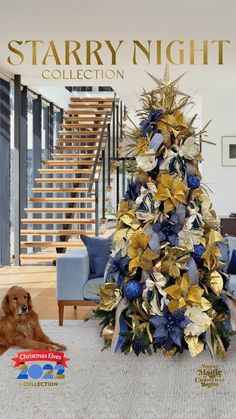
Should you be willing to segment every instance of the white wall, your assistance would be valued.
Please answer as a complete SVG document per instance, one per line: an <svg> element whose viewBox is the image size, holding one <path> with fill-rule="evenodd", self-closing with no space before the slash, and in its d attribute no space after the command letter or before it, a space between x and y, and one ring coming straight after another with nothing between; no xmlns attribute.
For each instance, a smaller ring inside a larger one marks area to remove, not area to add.
<svg viewBox="0 0 236 419"><path fill-rule="evenodd" d="M216 211L218 215L227 215L231 212L236 212L236 167L223 167L221 163L221 135L225 136L236 135L236 97L233 91L215 92L204 92L202 101L203 123L204 123L211 119L212 121L208 128L208 139L215 142L216 146L204 144L203 147L203 155L204 159L202 167L203 180L209 188L210 187L213 192L210 196Z"/></svg>

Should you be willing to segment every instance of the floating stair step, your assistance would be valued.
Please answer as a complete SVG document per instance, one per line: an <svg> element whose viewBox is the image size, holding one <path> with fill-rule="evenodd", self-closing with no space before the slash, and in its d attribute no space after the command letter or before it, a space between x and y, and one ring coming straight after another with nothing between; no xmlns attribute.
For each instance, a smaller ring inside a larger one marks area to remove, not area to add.
<svg viewBox="0 0 236 419"><path fill-rule="evenodd" d="M21 230L21 235L50 235L48 236L55 235L59 235L57 236L64 235L78 235L82 234L91 235L95 235L95 231L93 230L84 230L86 229L80 230L60 230L62 229L56 230L58 229L42 230L35 229L31 230L27 229L24 230L25 229Z"/></svg>
<svg viewBox="0 0 236 419"><path fill-rule="evenodd" d="M91 174L92 172L91 167L90 169L86 169L87 168L83 169L39 169L38 172L42 174L84 174Z"/></svg>
<svg viewBox="0 0 236 419"><path fill-rule="evenodd" d="M107 103L108 104L101 103L103 104L96 103L92 104L80 103L70 103L69 106L69 108L73 109L76 108L88 109L92 108L105 109L110 110L111 108L111 104Z"/></svg>
<svg viewBox="0 0 236 419"><path fill-rule="evenodd" d="M91 150L97 150L97 146L92 146L88 145L90 146L55 146L55 149L58 150L78 150L82 151L82 150L86 151ZM101 149L104 149L104 146L102 146Z"/></svg>
<svg viewBox="0 0 236 419"><path fill-rule="evenodd" d="M89 158L94 159L96 156L96 154L92 153L73 153L75 154L69 153L53 153L52 156L53 158L58 159L58 158L62 159L62 158L66 159L70 158L69 159L73 158L78 159L82 159L77 161L83 161L83 159L88 159Z"/></svg>
<svg viewBox="0 0 236 419"><path fill-rule="evenodd" d="M77 213L95 213L95 209L91 208L25 208L25 211L31 213L72 213L70 214Z"/></svg>
<svg viewBox="0 0 236 419"><path fill-rule="evenodd" d="M31 190L35 193L63 193L67 192L80 193L84 193L88 192L88 188L68 188L46 187L38 188L36 187ZM94 190L96 189L92 189L92 192L96 191Z"/></svg>
<svg viewBox="0 0 236 419"><path fill-rule="evenodd" d="M89 123L85 124L76 124L72 123L70 124L66 124L62 123L64 124L60 124L60 126L67 129L68 128L102 128L103 126L103 124L93 124Z"/></svg>
<svg viewBox="0 0 236 419"><path fill-rule="evenodd" d="M53 219L51 218L47 219L39 218L41 219L33 218L35 219L28 218L26 219L22 219L22 224L68 224L66 225L75 224L93 224L95 223L95 219L80 219L82 218L66 219L63 218L59 219ZM67 234L65 233L64 233L65 235Z"/></svg>
<svg viewBox="0 0 236 419"><path fill-rule="evenodd" d="M58 198L49 197L47 198L30 198L29 200L32 202L51 202L62 203L60 202L69 203L88 203L95 202L95 198L69 198L71 197L66 198L62 198L58 197Z"/></svg>
<svg viewBox="0 0 236 419"><path fill-rule="evenodd" d="M24 241L26 242L21 242L21 247L24 248L28 248L32 247L43 248L55 247L64 248L71 248L73 247L82 248L85 246L84 245L81 241L77 241L71 242L73 241L68 241L62 242L64 241L56 242L52 242L48 241L44 242L38 241L30 241L32 242Z"/></svg>
<svg viewBox="0 0 236 419"><path fill-rule="evenodd" d="M92 160L87 160L77 161L73 160L69 161L64 161L51 160L47 161L43 161L43 164L49 166L94 166L94 161ZM96 164L101 165L101 161L100 161Z"/></svg>
<svg viewBox="0 0 236 419"><path fill-rule="evenodd" d="M63 136L70 136L74 137L75 136L79 137L81 135L91 135L95 136L95 135L99 136L101 132L101 129L97 129L93 131L75 131L59 130L58 133ZM106 130L108 128L105 128L105 132Z"/></svg>
<svg viewBox="0 0 236 419"><path fill-rule="evenodd" d="M47 184L54 183L71 183L75 184L80 183L90 183L92 179L88 178L35 178L35 182L38 183L49 183ZM98 179L99 178L95 177L94 182L98 181Z"/></svg>
<svg viewBox="0 0 236 419"><path fill-rule="evenodd" d="M68 122L66 121L77 122L86 122L97 121L95 122L99 121L103 121L106 119L103 117L96 117L98 116L90 117L85 117L80 116L76 117L66 117L65 116L64 121ZM112 118L110 117L112 116L108 116L108 119Z"/></svg>
<svg viewBox="0 0 236 419"><path fill-rule="evenodd" d="M99 137L97 138L64 138L59 138L57 139L57 143L80 143L78 144L87 143L98 143L100 142L100 138ZM105 135L103 141L104 143L106 140Z"/></svg>
<svg viewBox="0 0 236 419"><path fill-rule="evenodd" d="M57 253L52 253L54 254L39 252L39 253L25 254L20 255L20 259L21 261L28 260L51 260L51 261L55 260L63 254Z"/></svg>
<svg viewBox="0 0 236 419"><path fill-rule="evenodd" d="M68 115L86 115L104 115L108 112L106 110L88 109L84 110L82 109L72 110L74 109L70 109L66 111L67 116Z"/></svg>
<svg viewBox="0 0 236 419"><path fill-rule="evenodd" d="M113 98L94 97L72 97L70 98L71 102L107 102L111 103L113 102ZM116 99L116 101L120 101L118 100Z"/></svg>

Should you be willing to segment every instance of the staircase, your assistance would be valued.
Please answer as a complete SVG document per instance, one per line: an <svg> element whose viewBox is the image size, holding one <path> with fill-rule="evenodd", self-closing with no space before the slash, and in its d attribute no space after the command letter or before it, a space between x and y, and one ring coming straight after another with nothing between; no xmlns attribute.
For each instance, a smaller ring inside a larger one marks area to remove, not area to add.
<svg viewBox="0 0 236 419"><path fill-rule="evenodd" d="M21 220L22 225L21 236L21 263L30 260L55 260L60 253L75 247L83 247L80 237L81 232L87 235L98 235L98 209L97 205L98 195L98 184L102 161L102 151L105 150L107 139L107 125L111 120L111 114L117 100L110 98L82 98L72 97L69 104L69 109L65 112L59 135L50 160L42 161L42 166L38 171L40 176L35 179L35 184L32 189L33 197L28 200L30 204L25 210L27 217ZM34 251L30 253L26 253L29 248Z"/></svg>

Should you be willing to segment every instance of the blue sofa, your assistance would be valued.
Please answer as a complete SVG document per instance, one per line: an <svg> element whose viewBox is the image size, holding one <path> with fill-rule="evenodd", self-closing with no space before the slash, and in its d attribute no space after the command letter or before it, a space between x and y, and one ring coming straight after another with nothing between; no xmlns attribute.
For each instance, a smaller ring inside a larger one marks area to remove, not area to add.
<svg viewBox="0 0 236 419"><path fill-rule="evenodd" d="M89 279L90 266L88 253L86 248L79 248L64 254L57 259L57 296L59 311L59 324L63 326L64 306L73 306L75 307L85 305L85 306L94 305L98 298L96 291L104 281L104 277ZM225 264L224 271L227 272L228 265L230 260L233 249L236 249L236 237L229 236L224 239L223 244L220 245L221 255L221 259ZM230 275L230 289L235 291L236 296L236 275Z"/></svg>
<svg viewBox="0 0 236 419"><path fill-rule="evenodd" d="M226 274L227 272L228 266L231 259L232 253L235 248L236 250L236 237L230 236L226 236L223 241L220 245L221 256L220 259L225 264L223 269ZM230 274L229 276L230 280L229 285L230 290L234 291L235 297L236 295L236 275L234 275Z"/></svg>

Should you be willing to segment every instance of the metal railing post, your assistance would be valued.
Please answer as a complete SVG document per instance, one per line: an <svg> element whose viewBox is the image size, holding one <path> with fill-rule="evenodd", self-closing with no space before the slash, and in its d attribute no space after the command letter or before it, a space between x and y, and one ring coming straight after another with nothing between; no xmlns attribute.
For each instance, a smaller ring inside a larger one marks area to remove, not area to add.
<svg viewBox="0 0 236 419"><path fill-rule="evenodd" d="M89 195L93 194L91 193L93 185L95 178L96 171L101 151L103 141L106 125L107 127L107 120L109 113L108 111L105 115L105 117L101 132L99 141L96 153L96 155L94 163L92 172L88 189L88 195Z"/></svg>
<svg viewBox="0 0 236 419"><path fill-rule="evenodd" d="M111 141L110 131L110 127L111 129L110 122L107 126L107 135L108 157L108 185L110 188L111 180L111 144L110 139Z"/></svg>
<svg viewBox="0 0 236 419"><path fill-rule="evenodd" d="M121 100L120 105L120 136L122 139L123 135L123 103Z"/></svg>
<svg viewBox="0 0 236 419"><path fill-rule="evenodd" d="M118 156L119 152L118 150L119 146L119 107L120 106L116 105L116 158L120 157Z"/></svg>
<svg viewBox="0 0 236 419"><path fill-rule="evenodd" d="M125 175L126 169L126 161L127 160L123 159L122 164L122 197L124 197L125 193L126 183L126 179Z"/></svg>
<svg viewBox="0 0 236 419"><path fill-rule="evenodd" d="M120 184L119 179L120 181L119 176L119 168L118 161L117 159L116 175L116 205L118 209L120 198L120 191L119 193Z"/></svg>
<svg viewBox="0 0 236 419"><path fill-rule="evenodd" d="M115 102L115 97L114 97L112 105L112 135L113 151L113 158L117 157L116 156L115 152L116 148L116 120L115 109L116 111Z"/></svg>
<svg viewBox="0 0 236 419"><path fill-rule="evenodd" d="M106 167L105 168L106 161L105 154L105 150L103 150L102 153L102 218L105 219L105 193L106 195L105 185Z"/></svg>
<svg viewBox="0 0 236 419"><path fill-rule="evenodd" d="M98 236L99 236L99 186L97 181L95 184L95 235Z"/></svg>

